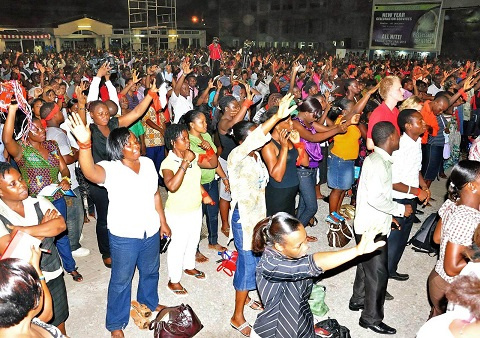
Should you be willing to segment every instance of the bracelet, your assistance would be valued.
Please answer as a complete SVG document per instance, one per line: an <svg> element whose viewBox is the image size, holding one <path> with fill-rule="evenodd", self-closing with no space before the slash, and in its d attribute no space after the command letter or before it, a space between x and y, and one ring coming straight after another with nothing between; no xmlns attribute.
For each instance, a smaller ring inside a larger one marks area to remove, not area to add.
<svg viewBox="0 0 480 338"><path fill-rule="evenodd" d="M204 198L208 196L209 196L208 192L206 191L205 190L202 194L202 198Z"/></svg>
<svg viewBox="0 0 480 338"><path fill-rule="evenodd" d="M63 180L67 180L68 183L71 184L71 178L67 176L63 176L62 178L62 182Z"/></svg>
<svg viewBox="0 0 480 338"><path fill-rule="evenodd" d="M186 173L187 169L182 166L178 167L181 169Z"/></svg>
<svg viewBox="0 0 480 338"><path fill-rule="evenodd" d="M43 275L39 275L39 279L40 281L45 280L45 277Z"/></svg>
<svg viewBox="0 0 480 338"><path fill-rule="evenodd" d="M78 144L80 149L87 150L85 149L90 149L92 144L91 145L91 141L85 142L87 143L82 143L77 141L77 145Z"/></svg>
<svg viewBox="0 0 480 338"><path fill-rule="evenodd" d="M186 159L183 159L183 161L187 162L188 165L192 164L190 163L192 162Z"/></svg>
<svg viewBox="0 0 480 338"><path fill-rule="evenodd" d="M229 179L228 178L228 177L224 177L220 179L224 181Z"/></svg>
<svg viewBox="0 0 480 338"><path fill-rule="evenodd" d="M243 102L242 107L246 107L247 109L250 108L251 105L253 105L253 101L248 99L247 99Z"/></svg>
<svg viewBox="0 0 480 338"><path fill-rule="evenodd" d="M419 196L421 191L423 191L419 188L417 188L417 193L414 193L414 195L418 197Z"/></svg>
<svg viewBox="0 0 480 338"><path fill-rule="evenodd" d="M86 110L86 108L84 107L79 107L78 110Z"/></svg>
<svg viewBox="0 0 480 338"><path fill-rule="evenodd" d="M411 188L411 186L408 186L408 189L407 194L410 194Z"/></svg>

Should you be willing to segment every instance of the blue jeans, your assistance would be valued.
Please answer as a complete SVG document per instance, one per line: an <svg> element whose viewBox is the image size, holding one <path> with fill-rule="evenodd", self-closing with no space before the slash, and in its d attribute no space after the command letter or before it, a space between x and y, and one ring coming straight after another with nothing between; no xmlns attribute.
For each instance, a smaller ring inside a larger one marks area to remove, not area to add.
<svg viewBox="0 0 480 338"><path fill-rule="evenodd" d="M76 263L72 255L70 241L67 235L66 230L60 234L56 236L56 246L62 261L64 269L69 273L76 269ZM67 208L66 203L64 197L62 197L52 202L55 207L60 213L64 218L66 222L67 219Z"/></svg>
<svg viewBox="0 0 480 338"><path fill-rule="evenodd" d="M74 251L80 248L82 246L79 242L81 234L83 229L84 217L84 213L82 200L79 187L78 187L73 190L78 197L74 197L64 196L67 207L67 217L66 222L69 241L70 239L71 250Z"/></svg>
<svg viewBox="0 0 480 338"><path fill-rule="evenodd" d="M218 181L214 179L212 182L208 183L202 184L203 187L215 203L214 205L207 205L202 203L202 212L206 217L206 222L208 230L208 240L209 244L214 245L218 243L218 225L219 203L219 190Z"/></svg>
<svg viewBox="0 0 480 338"><path fill-rule="evenodd" d="M146 157L150 158L153 162L158 176L158 184L163 186L163 180L159 174L160 166L165 157L165 151L164 146L155 146L153 147L147 147L146 150Z"/></svg>
<svg viewBox="0 0 480 338"><path fill-rule="evenodd" d="M159 269L160 264L159 251L160 240L159 231L156 234L148 238L144 237L143 239L118 237L109 233L110 249L112 263L111 276L108 289L107 303L106 326L107 330L111 331L123 329L128 325L129 318L131 295L132 281L135 271L135 267L138 267L139 273L139 282L137 294L137 301L142 304L145 304L150 310L154 311L158 305L159 298L158 293Z"/></svg>
<svg viewBox="0 0 480 338"><path fill-rule="evenodd" d="M238 253L236 265L236 269L233 280L233 285L236 291L247 291L256 289L256 267L260 259L260 256L255 256L251 250L243 250L243 232L241 223L238 222L240 218L238 208L235 208L232 215L232 231L234 239L234 243Z"/></svg>
<svg viewBox="0 0 480 338"><path fill-rule="evenodd" d="M296 216L300 221L304 225L308 224L311 218L316 214L318 207L315 189L316 179L316 175L318 168L305 168L297 167L297 172L299 180L299 202Z"/></svg>

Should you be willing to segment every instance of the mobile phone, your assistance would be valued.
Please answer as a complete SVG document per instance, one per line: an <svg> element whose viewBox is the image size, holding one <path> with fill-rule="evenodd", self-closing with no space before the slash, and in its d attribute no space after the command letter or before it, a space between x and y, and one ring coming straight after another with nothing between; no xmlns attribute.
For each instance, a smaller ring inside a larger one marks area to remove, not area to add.
<svg viewBox="0 0 480 338"><path fill-rule="evenodd" d="M164 253L166 252L171 241L171 237L164 235L160 241L160 253Z"/></svg>

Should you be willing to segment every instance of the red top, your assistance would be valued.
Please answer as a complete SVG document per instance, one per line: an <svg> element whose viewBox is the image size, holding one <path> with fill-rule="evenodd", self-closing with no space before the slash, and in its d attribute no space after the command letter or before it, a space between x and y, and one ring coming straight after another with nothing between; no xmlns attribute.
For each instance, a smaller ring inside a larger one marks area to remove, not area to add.
<svg viewBox="0 0 480 338"><path fill-rule="evenodd" d="M424 102L422 110L420 112L427 126L428 126L432 127L432 131L431 136L437 136L440 128L438 124L437 119L435 115L431 109L429 103L432 102L428 100ZM423 134L422 139L422 144L426 144L428 140L428 134L429 136L428 130Z"/></svg>
<svg viewBox="0 0 480 338"><path fill-rule="evenodd" d="M374 110L371 115L369 119L367 135L367 138L372 138L372 130L375 124L382 121L387 121L392 123L395 127L400 136L400 131L397 120L399 114L399 110L395 107L392 111L384 102Z"/></svg>
<svg viewBox="0 0 480 338"><path fill-rule="evenodd" d="M210 54L210 58L214 60L218 60L221 59L222 50L220 44L217 43L215 47L215 44L213 43L208 46L208 47Z"/></svg>

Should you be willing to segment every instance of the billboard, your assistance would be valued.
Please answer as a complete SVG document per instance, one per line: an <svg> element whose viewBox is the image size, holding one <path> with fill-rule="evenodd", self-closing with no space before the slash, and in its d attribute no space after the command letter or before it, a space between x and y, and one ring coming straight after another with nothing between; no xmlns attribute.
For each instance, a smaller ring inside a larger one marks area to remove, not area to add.
<svg viewBox="0 0 480 338"><path fill-rule="evenodd" d="M420 3L400 4L373 4L371 32L370 44L370 48L385 49L405 49L435 51L439 49L440 43L438 36L438 32L443 20L441 17L441 2L418 2Z"/></svg>

